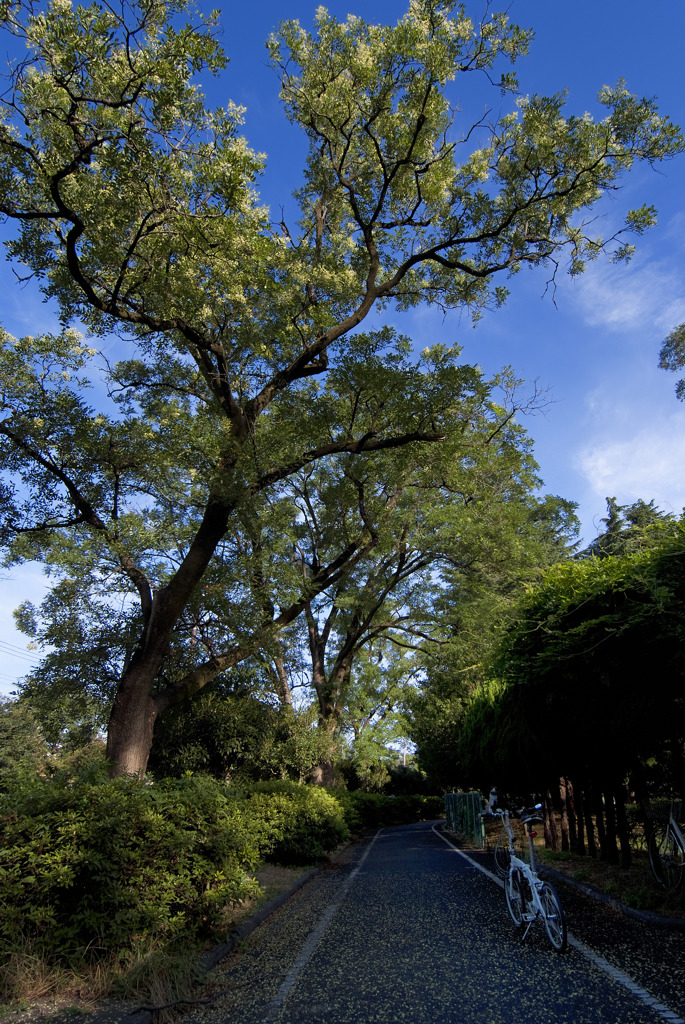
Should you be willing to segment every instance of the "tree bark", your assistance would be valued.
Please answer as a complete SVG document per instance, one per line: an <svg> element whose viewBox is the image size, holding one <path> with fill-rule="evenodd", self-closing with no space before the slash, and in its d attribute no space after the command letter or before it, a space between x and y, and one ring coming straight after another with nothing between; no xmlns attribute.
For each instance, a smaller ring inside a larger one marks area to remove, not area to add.
<svg viewBox="0 0 685 1024"><path fill-rule="evenodd" d="M624 785L621 783L616 788L616 807L617 829L618 837L620 845L620 862L622 867L626 868L630 867L632 860L632 853L630 839L630 832L625 807L625 797L626 797Z"/></svg>
<svg viewBox="0 0 685 1024"><path fill-rule="evenodd" d="M561 850L567 853L572 847L571 835L570 833L568 780L564 777L560 777L560 784L561 822Z"/></svg>
<svg viewBox="0 0 685 1024"><path fill-rule="evenodd" d="M273 660L273 665L278 687L278 694L282 705L292 707L292 696L287 676L283 655L280 652Z"/></svg>
<svg viewBox="0 0 685 1024"><path fill-rule="evenodd" d="M582 789L573 782L570 784L572 817L570 818L571 828L575 825L576 833L576 841L573 850L583 857L586 853L585 834L583 808Z"/></svg>
<svg viewBox="0 0 685 1024"><path fill-rule="evenodd" d="M574 782L570 779L566 779L567 789L567 799L569 819L569 834L571 845L571 850L581 855L585 854L584 832L581 808L576 798L576 790Z"/></svg>
<svg viewBox="0 0 685 1024"><path fill-rule="evenodd" d="M601 788L598 784L594 784L592 790L592 803L599 842L600 859L605 862L609 862L609 854L607 844L607 838L604 815L604 807Z"/></svg>
<svg viewBox="0 0 685 1024"><path fill-rule="evenodd" d="M168 702L152 696L154 684L168 650L175 626L195 587L202 578L216 548L227 529L230 506L210 499L195 538L173 579L154 596L138 647L123 673L113 704L108 725L107 754L112 775L144 775L151 748L155 719Z"/></svg>
<svg viewBox="0 0 685 1024"><path fill-rule="evenodd" d="M142 778L147 768L157 713L154 700L151 696L147 672L144 668L139 674L129 671L116 696L110 717L107 736L106 755L110 765L110 775L115 776L130 775Z"/></svg>
<svg viewBox="0 0 685 1024"><path fill-rule="evenodd" d="M613 789L604 791L604 802L606 825L606 858L609 864L619 864L619 857L617 841L617 832L616 815L614 791Z"/></svg>
<svg viewBox="0 0 685 1024"><path fill-rule="evenodd" d="M594 859L597 857L597 845L595 839L595 833L592 812L592 794L591 787L585 783L582 793L583 812L584 816L588 855Z"/></svg>
<svg viewBox="0 0 685 1024"><path fill-rule="evenodd" d="M556 852L559 850L559 837L556 823L554 806L550 790L548 790L542 800L543 806L544 835L546 848Z"/></svg>
<svg viewBox="0 0 685 1024"><path fill-rule="evenodd" d="M333 760L323 761L312 770L311 776L312 782L316 785L326 788L333 788L340 782Z"/></svg>

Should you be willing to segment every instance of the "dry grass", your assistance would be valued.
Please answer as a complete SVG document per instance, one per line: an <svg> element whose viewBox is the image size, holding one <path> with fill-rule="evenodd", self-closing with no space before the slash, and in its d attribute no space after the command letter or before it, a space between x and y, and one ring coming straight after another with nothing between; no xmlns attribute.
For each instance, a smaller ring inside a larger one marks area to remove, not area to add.
<svg viewBox="0 0 685 1024"><path fill-rule="evenodd" d="M130 1004L160 1006L197 995L202 976L202 949L164 950L151 944L123 954L113 955L95 964L75 969L37 954L30 944L19 945L7 952L0 963L0 1019L11 1017L12 1024L26 1024L37 1019L56 1015L78 1017L114 1000L122 1002L122 1014ZM291 888L308 869L263 865L254 874L262 891L260 896L226 908L222 917L220 941L266 903ZM159 1024L172 1019L171 1012L163 1011L156 1018Z"/></svg>

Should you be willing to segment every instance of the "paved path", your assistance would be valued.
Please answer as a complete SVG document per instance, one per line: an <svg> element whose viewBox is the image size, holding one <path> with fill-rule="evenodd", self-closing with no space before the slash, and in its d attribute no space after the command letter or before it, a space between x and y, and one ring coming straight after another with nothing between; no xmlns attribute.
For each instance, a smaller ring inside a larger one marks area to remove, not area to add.
<svg viewBox="0 0 685 1024"><path fill-rule="evenodd" d="M678 1007L654 1000L631 978L624 976L576 943L562 956L553 951L542 928L532 929L524 944L510 922L502 889L426 823L415 826L382 830L365 848L357 848L354 860L318 875L251 937L245 947L220 965L218 983L230 993L204 1012L190 1014L184 1022L240 1024L484 1024L661 1024L684 1024Z"/></svg>

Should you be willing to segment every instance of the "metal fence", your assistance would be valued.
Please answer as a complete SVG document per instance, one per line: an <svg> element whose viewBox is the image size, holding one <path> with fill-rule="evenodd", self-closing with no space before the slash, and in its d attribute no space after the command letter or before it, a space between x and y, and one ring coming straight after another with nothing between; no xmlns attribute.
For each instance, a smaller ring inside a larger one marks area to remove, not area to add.
<svg viewBox="0 0 685 1024"><path fill-rule="evenodd" d="M483 820L480 815L482 810L482 798L479 792L464 793L445 793L446 827L480 846L484 845L485 834Z"/></svg>

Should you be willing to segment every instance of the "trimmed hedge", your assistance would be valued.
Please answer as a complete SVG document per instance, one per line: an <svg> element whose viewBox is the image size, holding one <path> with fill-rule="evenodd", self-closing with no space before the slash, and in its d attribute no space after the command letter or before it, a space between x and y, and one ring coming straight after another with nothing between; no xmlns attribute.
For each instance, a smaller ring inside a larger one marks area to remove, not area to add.
<svg viewBox="0 0 685 1024"><path fill-rule="evenodd" d="M336 789L335 796L343 807L349 827L354 831L360 828L367 828L407 824L420 821L444 818L445 814L444 798L440 796L406 795L397 797L356 791L350 792Z"/></svg>

